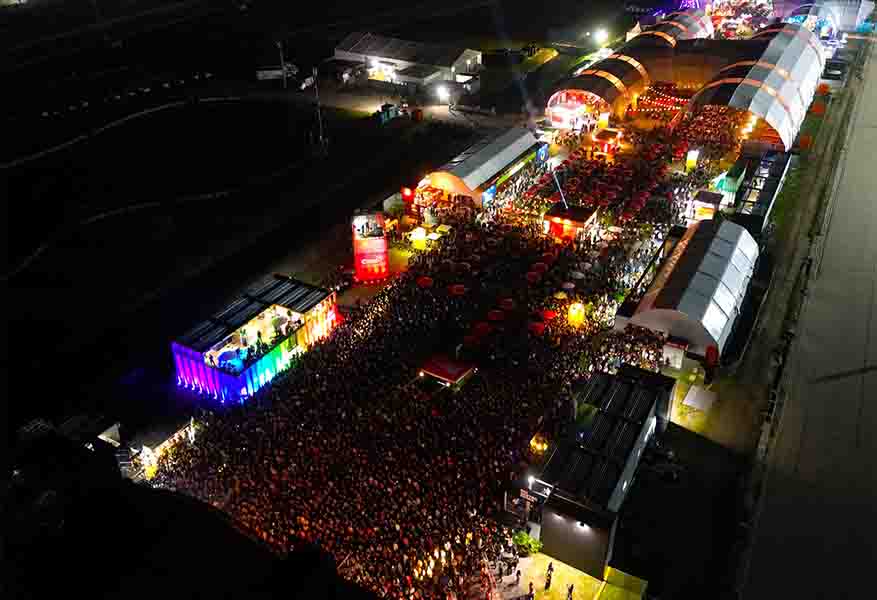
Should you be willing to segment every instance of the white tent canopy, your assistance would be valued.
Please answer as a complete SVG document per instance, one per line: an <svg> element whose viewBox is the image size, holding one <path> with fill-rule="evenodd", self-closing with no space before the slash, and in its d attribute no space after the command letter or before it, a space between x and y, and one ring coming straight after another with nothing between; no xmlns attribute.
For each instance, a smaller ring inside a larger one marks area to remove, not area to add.
<svg viewBox="0 0 877 600"><path fill-rule="evenodd" d="M786 149L791 148L805 118L823 70L825 59L818 36L801 26L792 23L761 30L752 40L769 41L759 56L730 64L721 69L690 101L687 111L706 105L725 105L749 112L762 118L776 131Z"/></svg>
<svg viewBox="0 0 877 600"><path fill-rule="evenodd" d="M757 244L750 234L739 225L726 221L705 220L691 225L677 244L639 304L631 321L632 324L663 332L688 341L693 352L704 355L708 346L715 346L721 354L729 338L745 297L759 252Z"/></svg>
<svg viewBox="0 0 877 600"><path fill-rule="evenodd" d="M436 180L444 173L463 183L469 195L474 196L481 186L509 165L512 161L538 142L533 133L527 128L518 127L505 130L496 135L484 138L447 163L430 176L437 175ZM463 189L453 191L463 193Z"/></svg>

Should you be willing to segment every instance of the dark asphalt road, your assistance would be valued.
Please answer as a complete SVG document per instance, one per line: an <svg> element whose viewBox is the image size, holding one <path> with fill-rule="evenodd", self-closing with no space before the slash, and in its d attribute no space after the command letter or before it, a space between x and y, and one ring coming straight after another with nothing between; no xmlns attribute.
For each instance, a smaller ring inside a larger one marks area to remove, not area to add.
<svg viewBox="0 0 877 600"><path fill-rule="evenodd" d="M875 565L874 536L877 531L877 403L877 330L875 290L877 286L877 134L877 62L872 60L865 74L866 83L852 127L842 179L836 196L818 278L811 282L809 295L799 322L797 344L790 359L791 385L771 463L764 505L756 537L745 598L855 598L869 596L869 581Z"/></svg>

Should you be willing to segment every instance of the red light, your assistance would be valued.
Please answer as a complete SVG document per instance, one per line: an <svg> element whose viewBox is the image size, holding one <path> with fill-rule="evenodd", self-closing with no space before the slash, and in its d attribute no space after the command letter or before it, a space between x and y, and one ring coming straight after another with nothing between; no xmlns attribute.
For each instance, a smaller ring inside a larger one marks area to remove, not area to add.
<svg viewBox="0 0 877 600"><path fill-rule="evenodd" d="M414 193L412 189L407 187L403 187L401 191L403 199L408 200L413 199Z"/></svg>

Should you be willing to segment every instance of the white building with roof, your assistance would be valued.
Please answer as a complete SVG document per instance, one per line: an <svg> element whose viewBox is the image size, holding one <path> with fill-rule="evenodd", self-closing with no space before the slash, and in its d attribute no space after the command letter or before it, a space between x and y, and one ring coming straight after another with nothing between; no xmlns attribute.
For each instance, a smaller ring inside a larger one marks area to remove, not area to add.
<svg viewBox="0 0 877 600"><path fill-rule="evenodd" d="M480 51L455 46L424 43L391 38L367 32L353 32L346 36L335 48L334 56L337 60L357 62L368 65L370 78L402 83L412 83L423 86L439 81L458 81L458 76L466 79L465 74L480 70L482 55Z"/></svg>
<svg viewBox="0 0 877 600"><path fill-rule="evenodd" d="M669 254L630 318L623 323L616 323L616 328L627 323L647 328L687 342L689 352L705 357L709 347L714 347L720 355L728 342L747 293L759 253L758 245L745 228L728 221L703 220L691 225Z"/></svg>
<svg viewBox="0 0 877 600"><path fill-rule="evenodd" d="M522 168L528 153L535 153L539 143L532 131L523 127L512 127L488 136L480 140L441 167L427 175L418 185L418 190L427 187L437 188L452 196L463 196L472 198L476 206L481 207L484 194L502 173L516 170L519 163Z"/></svg>

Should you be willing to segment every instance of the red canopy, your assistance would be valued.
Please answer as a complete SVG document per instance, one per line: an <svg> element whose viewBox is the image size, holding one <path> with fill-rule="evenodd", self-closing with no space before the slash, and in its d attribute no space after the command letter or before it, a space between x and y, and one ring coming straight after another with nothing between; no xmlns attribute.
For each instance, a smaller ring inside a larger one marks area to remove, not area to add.
<svg viewBox="0 0 877 600"><path fill-rule="evenodd" d="M544 332L545 328L545 324L540 322L528 322L528 329L537 336L541 336Z"/></svg>
<svg viewBox="0 0 877 600"><path fill-rule="evenodd" d="M505 298L500 301L500 307L504 310L509 311L513 310L515 306L515 301L511 298Z"/></svg>
<svg viewBox="0 0 877 600"><path fill-rule="evenodd" d="M433 279L427 276L423 276L417 279L417 285L422 288L427 288L432 287L433 283Z"/></svg>
<svg viewBox="0 0 877 600"><path fill-rule="evenodd" d="M491 328L490 324L481 320L480 322L476 322L473 326L473 331L476 335L481 336L485 335L490 332Z"/></svg>
<svg viewBox="0 0 877 600"><path fill-rule="evenodd" d="M471 365L451 359L445 356L436 356L429 359L421 368L422 373L428 375L452 385L460 382L473 371L474 367Z"/></svg>
<svg viewBox="0 0 877 600"><path fill-rule="evenodd" d="M502 310L495 309L488 311L487 316L489 321L501 321L505 319L505 314Z"/></svg>
<svg viewBox="0 0 877 600"><path fill-rule="evenodd" d="M528 281L530 284L534 284L538 282L541 278L541 274L537 272L533 271L527 273L526 277Z"/></svg>
<svg viewBox="0 0 877 600"><path fill-rule="evenodd" d="M542 311L542 315L543 319L547 320L551 320L555 318L557 315L556 311L548 309Z"/></svg>

